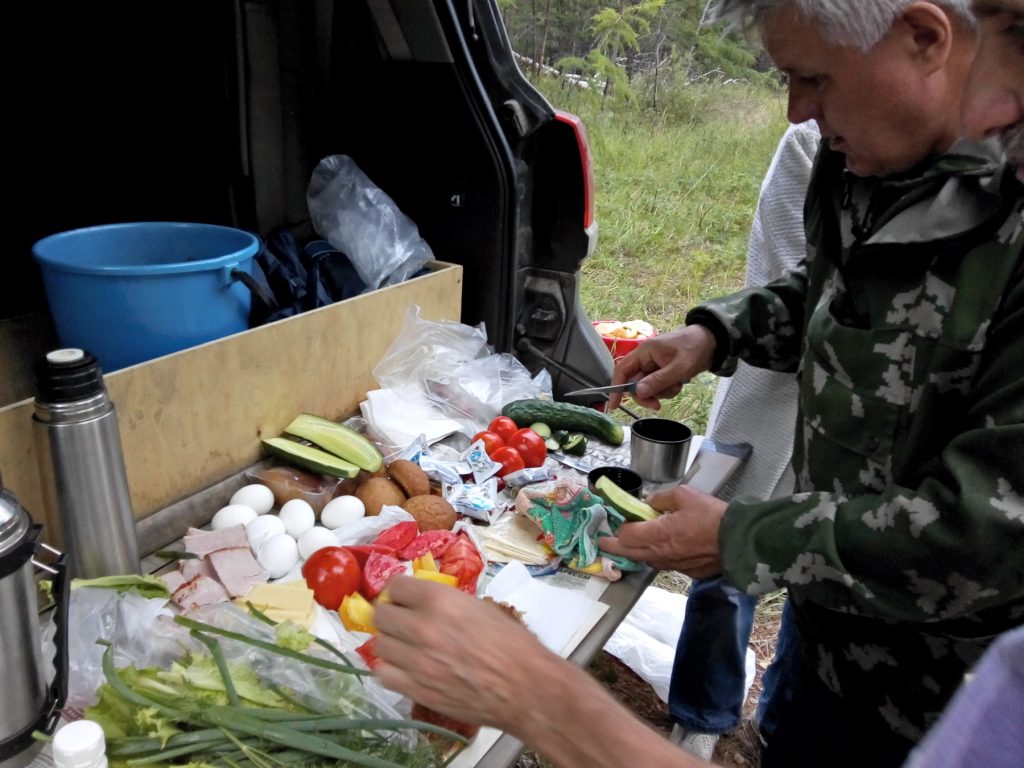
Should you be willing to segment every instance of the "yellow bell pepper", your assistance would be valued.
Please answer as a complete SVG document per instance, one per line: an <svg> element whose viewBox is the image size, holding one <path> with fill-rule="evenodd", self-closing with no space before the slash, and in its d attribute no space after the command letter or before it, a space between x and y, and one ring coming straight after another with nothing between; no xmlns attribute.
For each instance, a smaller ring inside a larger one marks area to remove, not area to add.
<svg viewBox="0 0 1024 768"><path fill-rule="evenodd" d="M438 572L439 570L431 552L429 550L420 557L413 559L413 571L427 571Z"/></svg>
<svg viewBox="0 0 1024 768"><path fill-rule="evenodd" d="M414 570L412 575L416 578L432 581L448 585L454 587L459 583L457 577L449 574L439 572L435 570Z"/></svg>
<svg viewBox="0 0 1024 768"><path fill-rule="evenodd" d="M373 621L375 609L373 605L358 592L354 592L344 597L339 608L339 615L343 624L347 630L371 633L376 633L376 628Z"/></svg>

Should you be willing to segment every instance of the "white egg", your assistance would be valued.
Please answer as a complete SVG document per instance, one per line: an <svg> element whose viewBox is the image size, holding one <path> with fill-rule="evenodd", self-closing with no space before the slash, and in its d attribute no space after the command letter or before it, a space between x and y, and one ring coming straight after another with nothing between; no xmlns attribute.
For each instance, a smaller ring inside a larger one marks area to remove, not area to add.
<svg viewBox="0 0 1024 768"><path fill-rule="evenodd" d="M321 513L321 524L328 529L337 529L349 525L365 516L365 507L363 502L355 496L348 495L337 497L326 504Z"/></svg>
<svg viewBox="0 0 1024 768"><path fill-rule="evenodd" d="M260 565L267 571L269 578L274 579L284 576L296 565L299 559L298 548L295 539L286 533L279 533L266 540L259 549L257 559Z"/></svg>
<svg viewBox="0 0 1024 768"><path fill-rule="evenodd" d="M261 545L272 536L286 532L284 524L278 516L274 515L264 515L262 516L257 516L246 525L246 533L250 546L254 551L258 551Z"/></svg>
<svg viewBox="0 0 1024 768"><path fill-rule="evenodd" d="M338 546L338 539L332 531L322 526L314 526L303 533L298 540L298 550L300 558L304 560L308 558L315 552L323 547L334 546Z"/></svg>
<svg viewBox="0 0 1024 768"><path fill-rule="evenodd" d="M252 508L259 515L267 514L274 507L274 496L272 490L266 485L254 483L242 487L233 494L230 500L229 504L244 504Z"/></svg>
<svg viewBox="0 0 1024 768"><path fill-rule="evenodd" d="M284 524L286 532L297 540L301 535L314 526L315 522L315 512L309 503L301 499L292 499L284 504L279 511L280 518Z"/></svg>
<svg viewBox="0 0 1024 768"><path fill-rule="evenodd" d="M232 503L222 508L216 512L211 521L211 530L219 530L239 525L246 525L257 517L257 513L250 507L244 504Z"/></svg>

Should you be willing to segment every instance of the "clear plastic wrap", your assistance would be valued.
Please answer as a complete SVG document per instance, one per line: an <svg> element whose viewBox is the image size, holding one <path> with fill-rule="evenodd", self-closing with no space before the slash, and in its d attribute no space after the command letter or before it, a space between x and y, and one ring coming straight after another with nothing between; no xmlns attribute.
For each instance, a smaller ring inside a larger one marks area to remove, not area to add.
<svg viewBox="0 0 1024 768"><path fill-rule="evenodd" d="M189 635L189 629L173 622L173 613L164 599L147 599L130 592L121 593L107 589L83 588L73 591L71 598L71 621L76 630L69 633L69 687L68 706L79 709L95 703L98 689L105 680L101 665L104 648L96 642L103 639L113 645L115 666L157 667L165 669L191 651L206 652L205 646ZM281 686L311 706L336 710L342 705L354 716L394 717L408 716L409 702L398 695L382 688L373 677L360 678L312 666L236 640L217 637L227 658L248 663L266 685ZM222 603L190 613L190 618L271 643L275 641L275 630L235 605ZM362 664L357 654L350 652L367 637L347 633L335 616L324 615L322 619L332 624L338 639L336 643L354 664ZM312 645L303 653L337 661L326 649Z"/></svg>
<svg viewBox="0 0 1024 768"><path fill-rule="evenodd" d="M411 389L425 396L439 411L459 425L459 431L470 437L499 415L504 404L516 400L550 396L552 383L549 373L543 369L534 377L525 366L510 354L494 354L488 346L485 329L481 326L471 327L460 323L431 321L422 319L418 305L409 309L401 332L374 369L374 376L381 387L399 390Z"/></svg>

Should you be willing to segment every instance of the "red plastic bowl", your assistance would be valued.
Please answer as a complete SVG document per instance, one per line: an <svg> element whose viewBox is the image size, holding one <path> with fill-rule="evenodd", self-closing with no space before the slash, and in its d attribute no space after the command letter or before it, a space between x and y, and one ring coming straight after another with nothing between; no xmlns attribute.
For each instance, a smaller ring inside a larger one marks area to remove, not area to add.
<svg viewBox="0 0 1024 768"><path fill-rule="evenodd" d="M620 358L632 351L642 342L657 335L656 329L654 334L645 338L631 339L626 339L609 336L601 334L602 339L614 359ZM608 320L592 321L595 327L599 324L603 323L616 322Z"/></svg>

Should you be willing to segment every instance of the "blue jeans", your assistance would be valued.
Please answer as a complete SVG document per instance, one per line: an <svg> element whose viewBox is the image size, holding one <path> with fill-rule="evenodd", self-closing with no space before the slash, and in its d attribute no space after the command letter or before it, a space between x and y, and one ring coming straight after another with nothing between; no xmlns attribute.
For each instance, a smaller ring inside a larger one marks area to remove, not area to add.
<svg viewBox="0 0 1024 768"><path fill-rule="evenodd" d="M745 686L745 661L757 598L747 595L728 584L722 576L693 582L688 596L687 609L678 643L670 682L669 709L671 718L687 730L709 733L723 733L737 727L741 720ZM767 739L774 729L777 715L768 707L778 694L784 702L793 696L788 688L779 684L789 678L787 670L800 659L800 644L788 599L782 614L773 661L761 678L762 689L756 714L759 731Z"/></svg>
<svg viewBox="0 0 1024 768"><path fill-rule="evenodd" d="M757 598L746 594L728 584L722 576L693 582L688 595L686 612L676 650L669 690L669 710L671 718L685 729L707 733L723 733L736 727L741 721L745 682L745 660Z"/></svg>
<svg viewBox="0 0 1024 768"><path fill-rule="evenodd" d="M773 659L761 678L762 692L756 708L756 722L762 739L766 741L771 738L777 726L780 709L785 709L794 698L794 690L791 682L794 677L794 670L802 661L802 648L790 602L787 597L783 610Z"/></svg>

